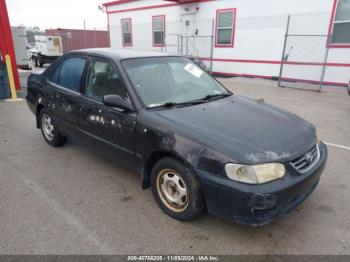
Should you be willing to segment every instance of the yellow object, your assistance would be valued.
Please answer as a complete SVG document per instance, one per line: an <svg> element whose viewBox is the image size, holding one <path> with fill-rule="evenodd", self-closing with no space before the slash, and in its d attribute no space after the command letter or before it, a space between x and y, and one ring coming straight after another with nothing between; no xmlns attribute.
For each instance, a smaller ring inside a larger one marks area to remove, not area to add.
<svg viewBox="0 0 350 262"><path fill-rule="evenodd" d="M14 78L12 69L11 60L9 55L5 55L6 64L8 76L10 88L12 100L18 100L17 95L16 89L15 86Z"/></svg>

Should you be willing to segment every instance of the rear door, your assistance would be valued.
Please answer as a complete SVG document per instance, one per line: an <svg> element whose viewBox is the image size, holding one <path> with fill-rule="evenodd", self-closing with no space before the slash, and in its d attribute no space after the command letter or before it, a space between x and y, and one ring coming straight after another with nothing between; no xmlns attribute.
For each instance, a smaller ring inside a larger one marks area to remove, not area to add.
<svg viewBox="0 0 350 262"><path fill-rule="evenodd" d="M132 112L123 112L117 109L104 106L102 100L105 95L110 95L115 94L120 96L124 99L130 101L130 99L123 82L117 69L110 60L99 58L92 58L87 71L87 75L85 83L85 88L81 100L80 106L79 125L82 130L83 136L83 142L97 151L109 158L115 160L131 169L135 169L135 141L136 113Z"/></svg>
<svg viewBox="0 0 350 262"><path fill-rule="evenodd" d="M87 58L83 56L69 56L55 69L48 82L53 91L50 99L50 106L53 112L54 118L62 132L72 137L77 140L79 137L78 127L79 105L81 97L81 91L83 83L85 71L87 64Z"/></svg>

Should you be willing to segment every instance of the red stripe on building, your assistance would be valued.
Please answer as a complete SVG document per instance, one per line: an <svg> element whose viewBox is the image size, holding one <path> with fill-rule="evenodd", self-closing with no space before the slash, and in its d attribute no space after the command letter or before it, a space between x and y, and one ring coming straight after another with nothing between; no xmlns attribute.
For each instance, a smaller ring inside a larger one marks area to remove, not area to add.
<svg viewBox="0 0 350 262"><path fill-rule="evenodd" d="M309 62L289 61L284 61L284 62L276 60L258 60L238 59L227 59L213 58L213 59L206 57L199 58L203 61L222 62L243 63L264 64L271 64L282 65L280 64L289 65L295 65L316 66L323 66L323 65L331 67L350 67L350 63L340 63L328 62L324 64L325 63L317 62Z"/></svg>
<svg viewBox="0 0 350 262"><path fill-rule="evenodd" d="M256 78L267 79L271 79L274 77L272 76L260 75L248 74L230 73L222 72L218 72L216 71L212 73L214 74L214 75L234 77L239 77ZM312 84L316 84L320 85L321 83L321 81L313 80L299 79L295 78L290 78L282 77L281 79L282 81L293 82L308 83ZM348 85L348 83L331 82L327 81L323 81L322 84L324 85L342 87L347 87Z"/></svg>
<svg viewBox="0 0 350 262"><path fill-rule="evenodd" d="M166 4L154 5L139 7L125 9L110 11L107 10L108 15L109 14L126 12L139 11L141 10L154 9L164 8L176 6L184 4L196 3L201 2L206 2L215 1L213 0L202 0L198 1L190 1L178 3L172 3ZM123 1L119 1L108 3L106 3L103 5L107 7L117 5L130 2L132 2L135 0L125 0Z"/></svg>
<svg viewBox="0 0 350 262"><path fill-rule="evenodd" d="M316 84L321 85L319 84L332 86L347 87L348 85L348 83L331 82L327 81L323 81L323 82L315 80L308 80L302 79L290 78L282 77L281 80L283 81L296 82L307 83Z"/></svg>
<svg viewBox="0 0 350 262"><path fill-rule="evenodd" d="M249 74L230 73L223 72L219 72L215 71L216 72L212 72L213 74L226 76L235 77L241 77L254 78L271 79L272 79L272 76L259 75Z"/></svg>
<svg viewBox="0 0 350 262"><path fill-rule="evenodd" d="M177 4L182 4L195 3L200 2L215 1L213 0L165 0L163 1L175 2ZM132 2L136 2L139 0L120 0L118 1L114 1L101 4L104 6L111 6L123 4Z"/></svg>

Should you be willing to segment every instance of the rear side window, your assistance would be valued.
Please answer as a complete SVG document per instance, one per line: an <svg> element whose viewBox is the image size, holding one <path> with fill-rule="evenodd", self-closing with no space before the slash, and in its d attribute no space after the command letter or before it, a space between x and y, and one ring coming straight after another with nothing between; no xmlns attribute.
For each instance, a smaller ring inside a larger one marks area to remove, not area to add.
<svg viewBox="0 0 350 262"><path fill-rule="evenodd" d="M86 63L87 60L85 58L73 57L74 58L69 58L63 61L63 63L56 69L51 78L51 81L58 85L76 92L80 92L82 77Z"/></svg>

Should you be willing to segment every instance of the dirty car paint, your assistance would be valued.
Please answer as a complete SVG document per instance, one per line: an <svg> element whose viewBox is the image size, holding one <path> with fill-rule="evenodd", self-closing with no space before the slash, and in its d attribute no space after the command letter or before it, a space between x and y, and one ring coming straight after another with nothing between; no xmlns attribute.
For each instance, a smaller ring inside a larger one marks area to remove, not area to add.
<svg viewBox="0 0 350 262"><path fill-rule="evenodd" d="M264 103L258 103L257 101L238 96L235 96L215 101L206 104L185 108L161 111L156 113L162 118L170 123L186 130L194 136L202 138L207 143L218 152L220 152L242 164L249 164L266 163L276 161L284 162L292 160L299 156L301 152L305 152L316 143L315 129L313 125L290 113L286 112Z"/></svg>
<svg viewBox="0 0 350 262"><path fill-rule="evenodd" d="M235 95L201 104L183 107L152 110L145 109L137 96L121 65L121 61L135 55L129 51L121 51L117 54L109 51L96 49L73 52L66 55L75 55L100 57L113 63L120 73L135 109L133 112L121 112L98 103L79 94L68 93L53 85L48 85L48 80L53 70L61 61L56 61L42 76L30 76L28 83L27 103L36 116L42 105L57 113L55 120L59 125L60 131L73 139L93 148L93 150L141 174L143 188L147 188L149 184L152 159L160 155L170 155L182 160L184 164L195 172L201 183L209 212L244 224L255 225L263 225L270 222L279 215L285 213L303 201L314 189L318 182L327 158L327 148L321 143L321 161L311 170L302 176L289 163L307 153L317 142L316 131L313 125L297 116L268 104L261 100L255 100ZM285 163L287 173L284 178L265 185L246 185L228 179L225 173L225 164L232 163L251 165L272 162ZM165 56L163 53L156 56Z"/></svg>

